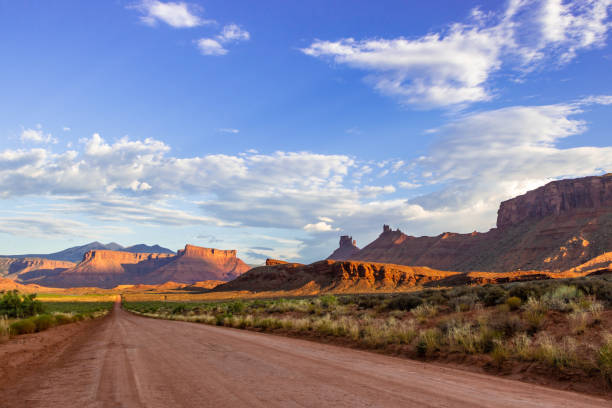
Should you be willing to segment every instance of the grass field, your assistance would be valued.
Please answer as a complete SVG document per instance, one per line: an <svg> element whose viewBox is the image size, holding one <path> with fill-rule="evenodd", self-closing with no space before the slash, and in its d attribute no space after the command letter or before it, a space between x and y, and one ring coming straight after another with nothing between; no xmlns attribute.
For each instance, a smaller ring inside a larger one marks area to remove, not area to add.
<svg viewBox="0 0 612 408"><path fill-rule="evenodd" d="M457 362L508 373L518 370L532 370L534 375L568 378L578 382L597 381L604 387L612 387L612 276L540 281L423 291L405 294L359 295L330 295L298 299L260 299L209 302L131 301L125 298L124 308L151 317L187 321L303 337L422 359Z"/></svg>

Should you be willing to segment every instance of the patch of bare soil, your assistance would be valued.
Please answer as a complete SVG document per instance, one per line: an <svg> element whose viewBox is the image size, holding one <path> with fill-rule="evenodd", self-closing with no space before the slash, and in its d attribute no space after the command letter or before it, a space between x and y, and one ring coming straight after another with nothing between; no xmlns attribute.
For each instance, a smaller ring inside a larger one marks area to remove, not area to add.
<svg viewBox="0 0 612 408"><path fill-rule="evenodd" d="M36 371L41 367L45 367L52 364L64 351L76 341L85 336L95 327L101 324L106 317L98 319L85 321L54 327L42 332L18 336L0 345L0 390L4 390L19 379Z"/></svg>

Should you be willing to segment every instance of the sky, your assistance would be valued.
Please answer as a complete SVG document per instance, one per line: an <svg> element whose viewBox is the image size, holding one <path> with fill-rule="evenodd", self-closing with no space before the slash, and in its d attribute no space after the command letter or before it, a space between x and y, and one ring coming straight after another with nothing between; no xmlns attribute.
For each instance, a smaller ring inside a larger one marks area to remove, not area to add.
<svg viewBox="0 0 612 408"><path fill-rule="evenodd" d="M164 1L158 0L68 1L0 1L0 254L47 253L92 241L157 244L176 250L187 244L237 250L240 258L255 265L269 257L305 262L326 258L336 247L340 235L352 235L362 247L376 238L386 223L411 235L435 235L448 231L466 233L494 228L499 203L554 180L612 172L612 46L610 40L612 0L402 1L329 0L300 2L274 1Z"/></svg>

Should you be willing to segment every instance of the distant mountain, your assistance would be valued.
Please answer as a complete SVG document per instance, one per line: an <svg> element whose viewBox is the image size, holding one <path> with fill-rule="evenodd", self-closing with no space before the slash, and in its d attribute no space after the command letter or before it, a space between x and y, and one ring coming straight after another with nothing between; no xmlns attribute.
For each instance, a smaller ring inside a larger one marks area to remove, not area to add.
<svg viewBox="0 0 612 408"><path fill-rule="evenodd" d="M236 257L236 250L222 250L186 245L184 250L180 250L177 254L171 253L139 253L122 251L100 250L91 250L85 254L82 261L73 267L44 274L19 275L18 279L19 283L35 283L51 287L91 287L110 288L120 285L140 284L157 285L169 282L192 284L207 280L228 281L249 270L249 266Z"/></svg>
<svg viewBox="0 0 612 408"><path fill-rule="evenodd" d="M139 244L135 245L121 249L120 250L125 252L138 253L155 253L174 254L175 252L169 249L162 247L158 245L149 246L145 244Z"/></svg>
<svg viewBox="0 0 612 408"><path fill-rule="evenodd" d="M126 248L121 245L114 242L103 244L97 241L85 245L72 247L55 253L47 254L37 254L13 255L7 256L13 258L40 258L52 260L65 261L77 263L81 262L85 254L90 251L97 250L101 250L122 251L136 253L161 253L174 254L174 252L166 248L156 245L150 246L143 244L136 245Z"/></svg>

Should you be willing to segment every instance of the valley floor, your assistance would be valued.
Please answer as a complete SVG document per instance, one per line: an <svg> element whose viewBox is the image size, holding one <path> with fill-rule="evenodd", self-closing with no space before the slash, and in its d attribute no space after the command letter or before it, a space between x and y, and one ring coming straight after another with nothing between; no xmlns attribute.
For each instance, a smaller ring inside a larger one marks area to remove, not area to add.
<svg viewBox="0 0 612 408"><path fill-rule="evenodd" d="M0 401L3 407L118 407L244 407L332 406L345 407L413 407L609 407L609 401L593 397L445 367L296 339L199 324L143 318L124 311L116 304L113 314L72 334L69 341L50 344L27 369L0 378Z"/></svg>

